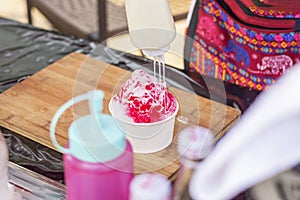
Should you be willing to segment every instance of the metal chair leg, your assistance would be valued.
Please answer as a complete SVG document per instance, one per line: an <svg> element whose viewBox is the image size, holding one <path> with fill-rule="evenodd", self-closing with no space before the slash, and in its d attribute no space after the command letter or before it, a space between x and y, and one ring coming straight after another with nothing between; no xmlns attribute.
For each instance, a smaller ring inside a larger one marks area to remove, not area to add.
<svg viewBox="0 0 300 200"><path fill-rule="evenodd" d="M107 27L106 12L107 14L106 7L106 0L98 0L98 30L99 38L99 42L105 42L104 40L108 38L106 38L107 30L106 32Z"/></svg>
<svg viewBox="0 0 300 200"><path fill-rule="evenodd" d="M31 14L32 4L31 0L26 0L27 6L27 13L28 23L31 24L32 24L32 15Z"/></svg>

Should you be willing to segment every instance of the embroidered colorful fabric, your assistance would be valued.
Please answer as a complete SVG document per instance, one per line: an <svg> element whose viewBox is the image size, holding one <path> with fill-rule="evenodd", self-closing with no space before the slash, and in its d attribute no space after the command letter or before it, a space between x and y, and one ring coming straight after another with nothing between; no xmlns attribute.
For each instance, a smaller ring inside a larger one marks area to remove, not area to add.
<svg viewBox="0 0 300 200"><path fill-rule="evenodd" d="M193 44L190 55L189 71L195 72L223 80L241 86L250 88L261 91L267 88L271 85L291 66L300 61L300 33L287 31L277 30L260 29L249 26L245 26L234 19L214 0L200 0L198 14L198 20Z"/></svg>
<svg viewBox="0 0 300 200"><path fill-rule="evenodd" d="M251 12L255 15L272 18L300 18L300 10L299 0L259 0L260 4L256 3L253 3L256 1L242 0L238 0L242 3L248 8L250 12Z"/></svg>

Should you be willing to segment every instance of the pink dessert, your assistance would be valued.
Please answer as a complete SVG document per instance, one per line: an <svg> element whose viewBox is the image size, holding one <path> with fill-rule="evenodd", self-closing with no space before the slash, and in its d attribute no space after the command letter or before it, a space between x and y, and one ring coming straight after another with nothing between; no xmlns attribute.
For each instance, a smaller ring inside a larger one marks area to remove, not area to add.
<svg viewBox="0 0 300 200"><path fill-rule="evenodd" d="M176 98L169 92L164 84L158 82L158 80L152 76L148 74L143 70L137 70L132 73L132 77L123 84L121 89L113 99L114 103L116 103L120 105L126 115L134 121L132 122L141 123L148 123L160 121L172 115L176 110L177 103L176 102Z"/></svg>

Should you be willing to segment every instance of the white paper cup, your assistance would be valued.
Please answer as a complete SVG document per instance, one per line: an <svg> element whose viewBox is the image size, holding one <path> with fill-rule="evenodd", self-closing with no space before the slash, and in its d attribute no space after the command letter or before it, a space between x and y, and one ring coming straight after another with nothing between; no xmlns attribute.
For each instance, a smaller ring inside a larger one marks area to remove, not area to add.
<svg viewBox="0 0 300 200"><path fill-rule="evenodd" d="M177 114L179 107L178 101L176 99L176 109L174 113L170 116L161 121L150 123L137 123L122 119L118 118L117 112L119 112L118 108L114 104L112 98L109 103L109 110L115 120L116 124L126 135L126 137L130 142L132 146L135 153L153 153L162 150L168 146L169 146L172 141L173 137L175 118Z"/></svg>

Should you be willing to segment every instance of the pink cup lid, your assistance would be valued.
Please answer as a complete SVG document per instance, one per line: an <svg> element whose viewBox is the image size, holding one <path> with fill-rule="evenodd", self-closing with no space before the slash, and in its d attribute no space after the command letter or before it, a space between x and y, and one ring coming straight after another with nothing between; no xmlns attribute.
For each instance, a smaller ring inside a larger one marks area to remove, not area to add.
<svg viewBox="0 0 300 200"><path fill-rule="evenodd" d="M163 176L159 174L155 173L149 173L145 174L141 174L136 176L132 181L130 187L130 200L151 200L155 199L160 200L169 200L171 196L171 184L169 180Z"/></svg>

